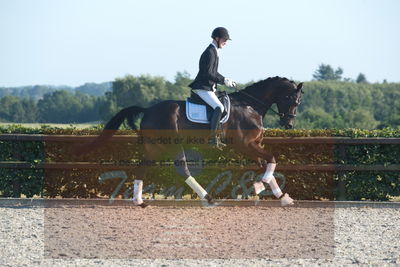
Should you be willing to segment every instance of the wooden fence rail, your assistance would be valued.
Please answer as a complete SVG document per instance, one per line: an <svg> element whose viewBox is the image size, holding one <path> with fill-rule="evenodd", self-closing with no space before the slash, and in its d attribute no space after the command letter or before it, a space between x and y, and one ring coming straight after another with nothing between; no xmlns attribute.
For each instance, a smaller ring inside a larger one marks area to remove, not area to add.
<svg viewBox="0 0 400 267"><path fill-rule="evenodd" d="M61 162L43 163L33 164L29 162L22 162L0 161L0 168L9 169L64 169L68 170L89 169L123 170L128 170L138 166L133 164L129 165L123 165L108 163L80 162ZM354 171L400 171L400 164L383 165L379 164L369 165L341 164L310 164L292 165L278 164L276 168L277 171L291 171L295 172L299 171L322 172L331 172ZM207 168L215 168L244 169L243 167L233 165L221 164L219 165L207 166ZM257 165L245 166L246 170L258 169ZM167 163L163 161L163 166L173 166L174 162Z"/></svg>
<svg viewBox="0 0 400 267"><path fill-rule="evenodd" d="M400 138L361 138L339 137L265 137L263 144L328 144L337 145L341 155L344 155L346 146L357 145L389 145L396 146L400 145ZM118 165L106 163L103 164L94 162L63 162L41 163L35 164L24 161L0 161L0 168L13 169L97 169L120 170L133 168L135 165ZM343 164L315 164L287 165L279 164L276 171L303 171L326 172L361 171L400 171L400 164L382 165L383 164L367 165ZM88 142L98 137L94 135L53 135L9 134L0 134L0 141L9 141L24 142L29 141L52 142ZM117 135L110 139L110 142L135 142L137 137L132 135ZM234 168L239 168L239 166L228 166ZM222 167L218 165L214 167Z"/></svg>
<svg viewBox="0 0 400 267"><path fill-rule="evenodd" d="M400 138L384 138L380 137L364 138L338 137L264 137L264 144L275 144L344 144L348 145L367 144L372 144L381 145L385 144L390 145L400 145ZM64 142L87 142L95 139L98 135L56 135L24 134L0 134L0 141L41 141ZM133 135L115 135L110 140L110 142L120 142L135 141L137 137Z"/></svg>
<svg viewBox="0 0 400 267"><path fill-rule="evenodd" d="M400 138L361 138L339 137L266 137L263 142L266 144L319 144L334 145L338 151L340 156L346 159L346 148L350 146L363 145L378 145L393 146L393 149L400 149ZM45 163L41 162L35 163L20 160L22 161L0 161L0 169L38 169L61 170L90 169L113 170L126 170L135 167L135 165L121 165L109 163L85 162L51 162ZM371 171L400 172L400 164L392 164L388 165L382 164L375 164L371 165L361 164L295 164L291 165L277 164L277 171L283 171L296 172L300 171L319 172L331 172L340 174L349 171ZM57 142L61 142L74 143L78 142L85 143L93 140L98 136L90 135L49 135L27 134L0 134L0 142ZM109 141L118 143L125 142L135 143L137 137L133 135L116 135ZM20 197L21 186L16 179L13 185L14 188L13 193L13 197ZM338 200L346 200L345 190L343 182L339 182L339 186L340 194ZM208 166L216 168L224 168L228 167L234 169L243 167L224 164L222 165ZM246 170L258 167L254 166L246 166Z"/></svg>

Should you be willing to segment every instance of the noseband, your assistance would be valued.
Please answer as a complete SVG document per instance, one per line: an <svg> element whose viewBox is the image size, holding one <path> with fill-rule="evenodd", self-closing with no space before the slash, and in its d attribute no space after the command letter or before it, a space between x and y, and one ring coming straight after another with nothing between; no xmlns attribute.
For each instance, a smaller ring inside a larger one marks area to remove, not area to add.
<svg viewBox="0 0 400 267"><path fill-rule="evenodd" d="M297 97L297 94L293 94L289 96L285 96L284 99L289 99L289 104L288 102L289 107L293 106L297 106L301 103L300 98ZM292 119L296 117L296 114L293 113L289 113L289 111L285 113L279 113L279 114L273 110L271 110L280 116L283 120L283 118ZM282 102L285 100L281 99L276 102Z"/></svg>

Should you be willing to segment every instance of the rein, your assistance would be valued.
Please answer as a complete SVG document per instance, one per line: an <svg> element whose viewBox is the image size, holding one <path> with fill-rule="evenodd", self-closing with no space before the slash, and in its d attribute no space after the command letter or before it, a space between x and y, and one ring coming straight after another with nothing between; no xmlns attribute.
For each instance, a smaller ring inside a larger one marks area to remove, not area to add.
<svg viewBox="0 0 400 267"><path fill-rule="evenodd" d="M272 108L267 106L266 104L262 102L258 99L251 95L245 92L243 91L245 90L236 90L236 92L240 93L246 96L254 101L258 104L263 107L268 111L269 108L272 111L281 118L282 118L286 115L284 113L280 113L276 111ZM287 114L290 115L292 114Z"/></svg>

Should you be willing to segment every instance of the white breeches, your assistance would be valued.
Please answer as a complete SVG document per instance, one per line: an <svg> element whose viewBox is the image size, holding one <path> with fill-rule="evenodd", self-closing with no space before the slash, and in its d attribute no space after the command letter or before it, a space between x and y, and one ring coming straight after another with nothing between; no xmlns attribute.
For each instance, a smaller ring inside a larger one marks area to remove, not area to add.
<svg viewBox="0 0 400 267"><path fill-rule="evenodd" d="M214 109L218 107L220 107L222 113L224 111L224 107L222 103L219 100L215 93L212 91L197 89L196 90L192 90L200 97L209 105Z"/></svg>

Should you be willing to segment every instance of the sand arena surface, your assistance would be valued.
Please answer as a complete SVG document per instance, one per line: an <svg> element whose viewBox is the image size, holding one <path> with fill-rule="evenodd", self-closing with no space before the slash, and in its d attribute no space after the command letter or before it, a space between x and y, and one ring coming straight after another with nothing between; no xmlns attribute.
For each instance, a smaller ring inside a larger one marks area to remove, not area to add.
<svg viewBox="0 0 400 267"><path fill-rule="evenodd" d="M390 208L287 208L261 207L220 207L210 208L192 207L188 208L152 207L144 209L128 207L82 206L59 208L27 207L16 208L0 207L0 238L1 266L19 266L23 265L38 266L114 266L121 265L160 266L164 264L168 266L206 266L239 264L243 266L288 265L319 264L323 265L374 264L400 264L400 209Z"/></svg>
<svg viewBox="0 0 400 267"><path fill-rule="evenodd" d="M151 206L145 209L133 208L116 208L110 207L99 210L95 208L47 208L44 213L44 227L45 257L54 258L159 258L172 259L179 258L199 259L274 258L334 258L334 226L333 209L297 209L297 213L289 209L281 208L248 207L180 208L156 207Z"/></svg>

